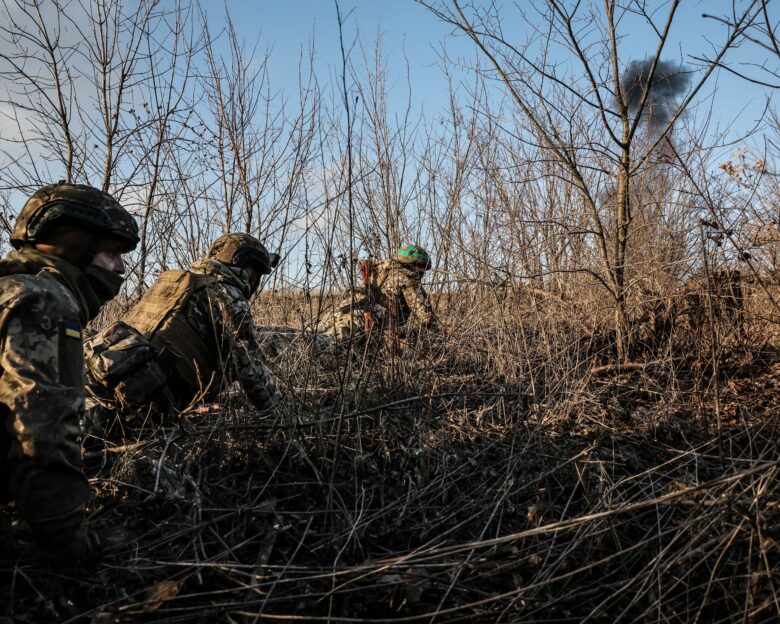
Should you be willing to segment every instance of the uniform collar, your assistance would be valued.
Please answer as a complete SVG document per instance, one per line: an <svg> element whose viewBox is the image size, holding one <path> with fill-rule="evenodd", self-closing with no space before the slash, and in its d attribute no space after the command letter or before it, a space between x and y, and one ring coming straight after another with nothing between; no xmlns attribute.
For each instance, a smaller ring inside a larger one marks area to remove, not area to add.
<svg viewBox="0 0 780 624"><path fill-rule="evenodd" d="M66 287L73 295L78 305L82 325L86 325L90 320L96 316L103 302L96 294L83 271L73 264L57 256L45 253L33 247L26 246L7 254L6 259L15 262L19 262L24 267L26 272L33 273L48 271Z"/></svg>

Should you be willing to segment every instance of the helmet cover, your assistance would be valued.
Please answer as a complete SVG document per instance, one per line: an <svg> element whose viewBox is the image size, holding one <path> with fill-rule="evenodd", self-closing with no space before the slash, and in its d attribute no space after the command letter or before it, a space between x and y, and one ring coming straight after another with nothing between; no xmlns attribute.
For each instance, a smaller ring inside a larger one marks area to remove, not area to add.
<svg viewBox="0 0 780 624"><path fill-rule="evenodd" d="M229 233L221 236L214 241L207 255L208 258L227 264L240 266L255 265L262 274L269 274L278 262L279 256L275 254L270 254L265 247L257 238L245 233Z"/></svg>
<svg viewBox="0 0 780 624"><path fill-rule="evenodd" d="M413 244L409 244L398 249L396 256L396 260L403 264L413 265L424 268L426 270L430 269L432 265L430 255L420 246Z"/></svg>
<svg viewBox="0 0 780 624"><path fill-rule="evenodd" d="M17 218L10 240L14 248L18 249L24 245L45 242L45 236L54 227L61 225L71 225L82 228L97 235L113 238L123 243L122 252L130 252L140 241L138 225L134 217L110 194L90 186L60 182L42 187L28 199Z"/></svg>

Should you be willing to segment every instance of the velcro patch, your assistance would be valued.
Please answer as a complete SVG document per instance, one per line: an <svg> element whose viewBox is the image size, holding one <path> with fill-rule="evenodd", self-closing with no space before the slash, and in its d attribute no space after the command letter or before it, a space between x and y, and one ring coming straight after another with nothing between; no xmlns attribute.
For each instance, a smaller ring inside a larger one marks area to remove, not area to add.
<svg viewBox="0 0 780 624"><path fill-rule="evenodd" d="M82 336L81 333L81 329L80 325L72 323L63 323L64 332L65 336L72 338L78 339L80 340Z"/></svg>

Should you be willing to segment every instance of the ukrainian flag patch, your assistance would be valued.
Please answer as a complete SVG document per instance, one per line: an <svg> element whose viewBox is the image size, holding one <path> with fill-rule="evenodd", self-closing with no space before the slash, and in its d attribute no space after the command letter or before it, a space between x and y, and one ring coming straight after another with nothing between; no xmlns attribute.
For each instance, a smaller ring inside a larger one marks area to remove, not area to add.
<svg viewBox="0 0 780 624"><path fill-rule="evenodd" d="M81 329L80 325L73 323L63 323L64 330L64 334L68 337L77 339L81 340Z"/></svg>

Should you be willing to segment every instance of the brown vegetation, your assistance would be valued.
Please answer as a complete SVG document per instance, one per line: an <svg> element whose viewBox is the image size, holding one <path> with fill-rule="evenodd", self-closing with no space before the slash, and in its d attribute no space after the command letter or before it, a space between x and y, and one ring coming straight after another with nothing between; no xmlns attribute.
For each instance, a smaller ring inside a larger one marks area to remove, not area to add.
<svg viewBox="0 0 780 624"><path fill-rule="evenodd" d="M716 436L711 363L678 335L640 365L597 370L599 336L561 318L559 306L543 301L509 306L494 296L490 305L475 295L461 297L459 313L445 316L446 334L335 349L294 332L269 360L287 391L286 421L275 421L248 411L238 393L225 397L219 412L184 415L178 423L156 427L138 420L125 423L125 437L87 455L89 471L96 493L91 521L127 527L139 541L111 555L102 567L64 575L46 572L27 555L13 565L13 614L48 620L107 622L304 620L309 621L600 621L608 615L624 621L771 621L777 615L778 533L778 401L780 397L780 354L776 340L760 341L755 317L739 332L720 320L721 336L735 336L720 357L722 432ZM473 305L499 313L476 318ZM287 313L295 315L304 302L293 302Z"/></svg>
<svg viewBox="0 0 780 624"><path fill-rule="evenodd" d="M451 83L450 108L433 119L391 109L380 40L372 51L341 41L344 62L332 91L313 77L312 58L301 60L299 100L271 97L267 56L254 58L228 23L227 58L221 58L204 17L181 5L140 1L130 14L110 0L41 7L31 0L8 0L0 34L2 75L21 85L3 103L20 131L3 138L0 228L10 230L17 194L58 176L105 186L135 211L144 235L123 294L96 323L116 319L160 271L197 259L220 232L236 229L259 235L285 258L253 304L269 363L288 396L283 414L253 414L238 392L227 393L219 408L161 424L140 417L121 424L119 439L87 442L86 466L96 492L89 521L125 527L137 538L93 567L55 574L37 562L11 509L0 510L0 522L12 523L12 544L0 550L4 612L15 621L114 622L406 621L435 622L771 622L780 618L780 518L778 428L780 389L777 187L771 156L747 147L725 157L721 145L773 144L780 124L770 109L753 137L736 138L713 131L713 104L699 88L725 66L772 89L780 54L765 1L736 2L717 45L692 54L698 74L678 97L659 104L643 86L681 69L665 60L668 26L676 23L679 2L598 2L535 0L512 14L493 3L425 2L428 9L476 45L481 61L460 75L442 52ZM425 279L444 329L336 346L312 334L318 319L349 285L358 284L353 258L386 256L412 240L432 251L436 269ZM657 37L657 47L638 65L620 54L628 14ZM764 64L730 67L730 53L737 44L768 55ZM525 24L527 41L510 41L504 24Z"/></svg>

